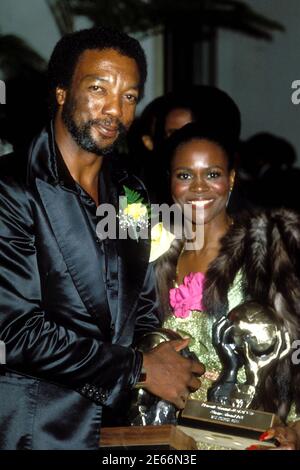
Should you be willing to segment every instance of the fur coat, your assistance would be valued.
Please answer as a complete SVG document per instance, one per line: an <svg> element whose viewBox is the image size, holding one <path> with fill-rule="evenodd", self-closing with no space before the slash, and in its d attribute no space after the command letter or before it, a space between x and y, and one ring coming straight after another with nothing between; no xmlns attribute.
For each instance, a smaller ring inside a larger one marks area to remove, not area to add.
<svg viewBox="0 0 300 470"><path fill-rule="evenodd" d="M211 263L206 275L203 302L206 311L217 318L224 314L228 311L227 293L238 271L241 270L243 279L242 289L245 300L253 300L263 304L271 306L288 331L292 342L299 338L300 324L300 216L292 211L281 209L265 212L261 212L239 216L221 242L221 247L218 257ZM275 365L265 380L262 407L268 411L276 412L282 419L286 418L292 401L296 402L297 411L300 412L300 366L292 363L291 357L293 348L291 353Z"/></svg>

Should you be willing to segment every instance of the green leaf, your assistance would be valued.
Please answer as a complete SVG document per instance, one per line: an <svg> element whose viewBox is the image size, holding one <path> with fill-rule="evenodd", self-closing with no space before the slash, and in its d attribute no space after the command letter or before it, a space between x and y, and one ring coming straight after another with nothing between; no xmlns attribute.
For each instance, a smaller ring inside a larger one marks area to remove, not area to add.
<svg viewBox="0 0 300 470"><path fill-rule="evenodd" d="M126 186L123 186L126 198L127 198L127 204L142 203L143 203L143 199L139 193L133 190L132 190Z"/></svg>

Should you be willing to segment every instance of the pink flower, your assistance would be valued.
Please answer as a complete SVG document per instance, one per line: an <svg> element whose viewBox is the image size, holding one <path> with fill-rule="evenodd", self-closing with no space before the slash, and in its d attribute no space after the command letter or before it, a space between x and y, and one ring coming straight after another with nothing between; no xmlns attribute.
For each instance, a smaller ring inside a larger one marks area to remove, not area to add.
<svg viewBox="0 0 300 470"><path fill-rule="evenodd" d="M170 289L170 303L174 310L173 313L175 317L186 318L189 316L191 310L203 310L202 301L203 289L204 281L205 277L203 273L199 272L195 273L192 272L184 278L183 284L178 287Z"/></svg>

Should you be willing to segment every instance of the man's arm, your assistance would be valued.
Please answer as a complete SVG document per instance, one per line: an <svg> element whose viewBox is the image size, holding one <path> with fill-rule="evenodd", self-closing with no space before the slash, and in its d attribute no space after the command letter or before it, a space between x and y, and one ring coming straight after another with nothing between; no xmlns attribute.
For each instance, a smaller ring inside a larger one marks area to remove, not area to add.
<svg viewBox="0 0 300 470"><path fill-rule="evenodd" d="M103 404L112 404L123 390L131 388L136 381L141 365L141 355L132 349L108 343L101 339L82 335L78 329L73 329L59 323L43 309L41 286L35 244L35 238L30 200L26 190L9 179L6 183L0 182L0 339L5 342L7 367L19 373L40 378L75 389L81 389L86 384L92 384L96 390L101 388L101 399Z"/></svg>
<svg viewBox="0 0 300 470"><path fill-rule="evenodd" d="M137 307L136 320L135 324L134 345L142 335L150 331L156 330L162 326L162 322L160 316L159 308L159 304L156 293L155 282L155 274L153 266L153 263L149 263L142 291L139 296L139 299Z"/></svg>

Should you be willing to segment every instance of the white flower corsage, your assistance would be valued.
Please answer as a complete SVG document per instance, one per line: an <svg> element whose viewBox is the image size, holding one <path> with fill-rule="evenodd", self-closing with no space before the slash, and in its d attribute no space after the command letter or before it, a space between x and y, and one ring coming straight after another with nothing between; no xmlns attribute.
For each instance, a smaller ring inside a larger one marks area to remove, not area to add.
<svg viewBox="0 0 300 470"><path fill-rule="evenodd" d="M138 240L140 235L141 230L146 229L149 223L149 207L144 203L143 199L139 193L123 185L125 196L120 196L119 221L120 226L123 230L127 230L132 235L134 239Z"/></svg>

